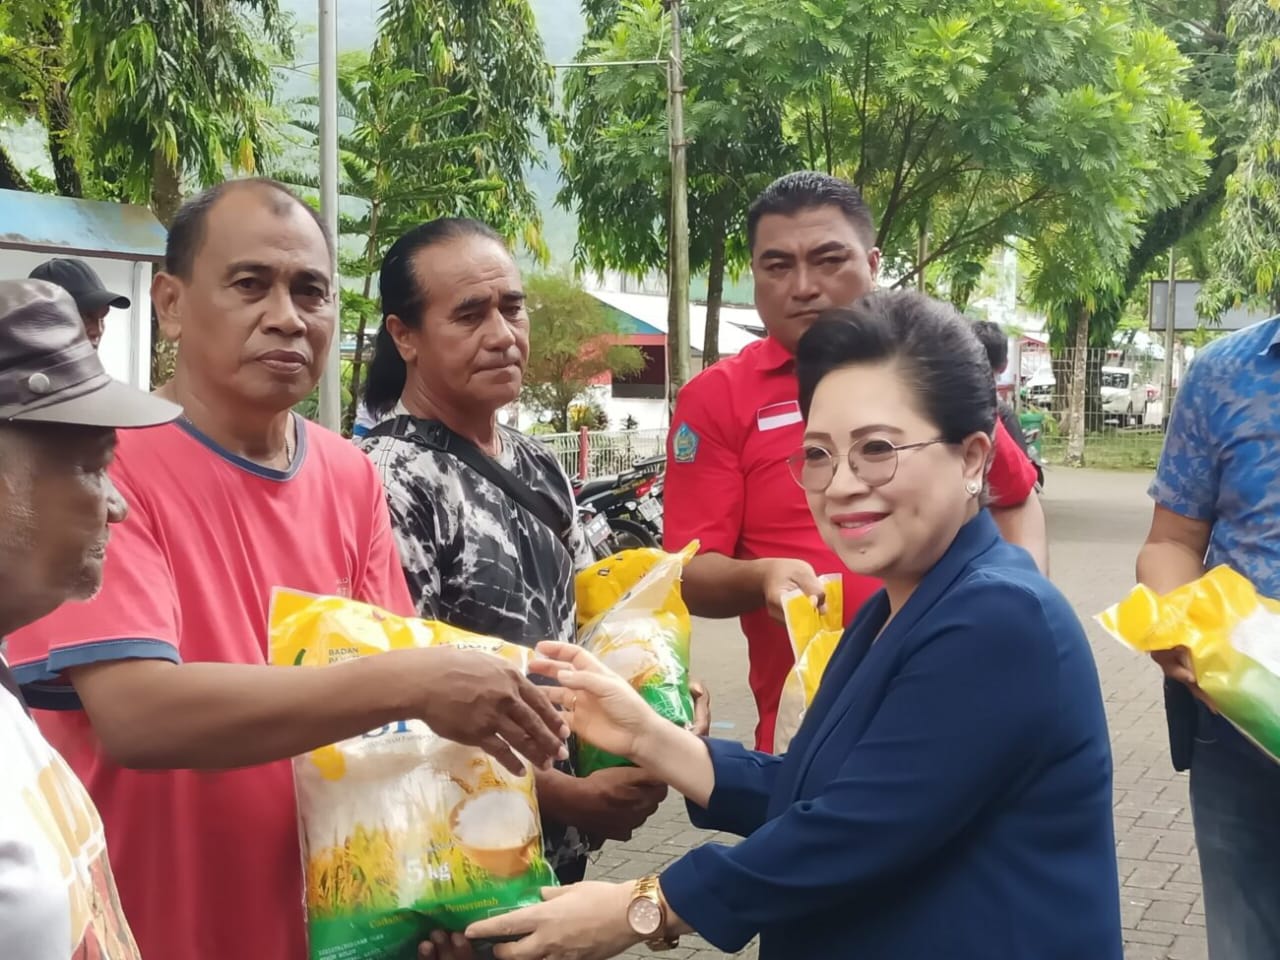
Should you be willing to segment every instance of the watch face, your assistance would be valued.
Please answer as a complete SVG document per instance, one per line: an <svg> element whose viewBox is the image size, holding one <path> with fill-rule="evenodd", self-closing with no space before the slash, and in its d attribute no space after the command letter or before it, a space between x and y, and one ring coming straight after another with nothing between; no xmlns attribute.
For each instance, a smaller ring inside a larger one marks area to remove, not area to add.
<svg viewBox="0 0 1280 960"><path fill-rule="evenodd" d="M655 936L660 930L662 923L662 911L659 905L648 899L638 898L632 901L628 909L628 921L633 931L638 935L646 938Z"/></svg>

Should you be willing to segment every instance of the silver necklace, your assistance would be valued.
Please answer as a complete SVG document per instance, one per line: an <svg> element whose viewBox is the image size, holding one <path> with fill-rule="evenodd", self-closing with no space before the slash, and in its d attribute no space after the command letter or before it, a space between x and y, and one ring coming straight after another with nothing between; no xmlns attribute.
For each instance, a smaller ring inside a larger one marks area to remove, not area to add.
<svg viewBox="0 0 1280 960"><path fill-rule="evenodd" d="M297 425L293 414L290 414L289 422L286 430L285 441L285 462L284 469L288 469L292 465L296 449L296 439Z"/></svg>

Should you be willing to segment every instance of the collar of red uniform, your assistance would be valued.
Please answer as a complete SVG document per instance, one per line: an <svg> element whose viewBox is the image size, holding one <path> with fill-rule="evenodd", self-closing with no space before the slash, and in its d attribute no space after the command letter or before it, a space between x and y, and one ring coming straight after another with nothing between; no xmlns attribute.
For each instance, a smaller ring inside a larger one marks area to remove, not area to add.
<svg viewBox="0 0 1280 960"><path fill-rule="evenodd" d="M760 370L767 372L783 371L794 363L794 355L790 352L771 336L766 336L761 342L758 352L757 364Z"/></svg>

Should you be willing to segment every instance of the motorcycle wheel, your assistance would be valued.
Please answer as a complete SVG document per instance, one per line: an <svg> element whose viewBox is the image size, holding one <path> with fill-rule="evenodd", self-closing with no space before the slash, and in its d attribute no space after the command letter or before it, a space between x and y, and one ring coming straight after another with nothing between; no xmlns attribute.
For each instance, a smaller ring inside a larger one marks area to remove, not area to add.
<svg viewBox="0 0 1280 960"><path fill-rule="evenodd" d="M659 543L652 533L639 523L620 518L609 518L609 524L614 533L610 540L612 552L618 552L630 549L659 547Z"/></svg>

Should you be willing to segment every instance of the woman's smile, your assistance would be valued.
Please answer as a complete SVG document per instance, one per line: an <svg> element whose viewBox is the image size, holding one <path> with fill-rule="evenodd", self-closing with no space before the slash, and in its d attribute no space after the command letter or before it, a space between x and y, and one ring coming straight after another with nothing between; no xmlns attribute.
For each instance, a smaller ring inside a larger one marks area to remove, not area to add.
<svg viewBox="0 0 1280 960"><path fill-rule="evenodd" d="M829 522L836 528L838 536L844 539L849 539L853 540L865 538L879 527L880 523L890 515L886 512L857 512L834 515L829 518Z"/></svg>

